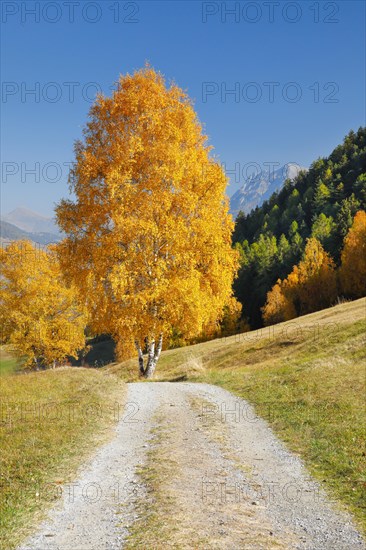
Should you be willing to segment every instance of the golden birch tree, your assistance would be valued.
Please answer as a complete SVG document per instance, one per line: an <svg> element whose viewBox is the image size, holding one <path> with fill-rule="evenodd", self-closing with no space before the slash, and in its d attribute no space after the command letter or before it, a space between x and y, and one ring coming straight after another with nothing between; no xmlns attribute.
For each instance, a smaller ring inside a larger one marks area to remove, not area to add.
<svg viewBox="0 0 366 550"><path fill-rule="evenodd" d="M0 316L2 332L1 341L7 343L18 356L24 358L24 366L37 368L53 366L71 356L77 357L77 352L85 346L84 328L86 323L86 316L77 301L76 289L65 284L55 251L38 249L29 241L16 241L1 250L0 277Z"/></svg>
<svg viewBox="0 0 366 550"><path fill-rule="evenodd" d="M331 306L337 297L337 277L334 263L330 255L326 253L321 244L315 237L308 239L302 260L293 269L286 279L278 281L267 294L266 304L262 309L263 320L266 325L273 324L284 321Z"/></svg>
<svg viewBox="0 0 366 550"><path fill-rule="evenodd" d="M131 356L134 346L138 352L140 373L147 377L152 376L162 348L163 335L169 336L174 330L189 338L200 333L203 327L219 321L232 296L232 282L238 267L237 252L230 247L233 222L228 212L228 201L225 195L227 180L221 167L210 155L210 148L188 96L175 84L167 86L162 76L148 66L132 75L122 76L112 97L100 96L91 108L83 142L77 142L75 148L75 163L70 175L70 189L76 200L62 200L56 209L58 223L67 236L58 249L60 260L67 275L76 283L89 309L94 329L101 332L109 332L117 341L120 356ZM143 354L144 348L147 352L147 363L145 367Z"/></svg>

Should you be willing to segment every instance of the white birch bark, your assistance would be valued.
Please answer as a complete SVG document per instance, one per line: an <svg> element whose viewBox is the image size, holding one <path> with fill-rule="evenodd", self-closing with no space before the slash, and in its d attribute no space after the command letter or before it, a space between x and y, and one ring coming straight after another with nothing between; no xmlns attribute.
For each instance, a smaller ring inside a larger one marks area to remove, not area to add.
<svg viewBox="0 0 366 550"><path fill-rule="evenodd" d="M148 360L144 375L145 378L152 378L154 374L157 362L160 356L162 348L163 336L161 333L159 336L158 344L155 351L155 341L156 340L152 339L149 345L148 352Z"/></svg>

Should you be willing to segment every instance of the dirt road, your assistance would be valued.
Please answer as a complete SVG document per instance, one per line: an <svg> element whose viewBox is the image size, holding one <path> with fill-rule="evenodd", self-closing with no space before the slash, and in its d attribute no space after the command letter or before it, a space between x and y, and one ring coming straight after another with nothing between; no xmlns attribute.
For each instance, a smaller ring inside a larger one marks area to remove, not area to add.
<svg viewBox="0 0 366 550"><path fill-rule="evenodd" d="M34 536L21 546L21 550L111 550L125 548L167 548L263 549L280 548L313 550L358 549L366 548L349 515L338 510L335 504L330 503L320 487L309 475L299 459L285 449L262 419L257 418L249 404L216 386L190 383L143 383L129 384L126 408L116 428L115 437L100 449L82 469L76 482L64 488L63 495Z"/></svg>

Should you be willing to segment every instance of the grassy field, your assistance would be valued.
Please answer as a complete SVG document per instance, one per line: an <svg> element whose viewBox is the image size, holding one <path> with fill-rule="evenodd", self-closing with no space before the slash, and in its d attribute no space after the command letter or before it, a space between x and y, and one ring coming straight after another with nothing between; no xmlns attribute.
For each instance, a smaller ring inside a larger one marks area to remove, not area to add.
<svg viewBox="0 0 366 550"><path fill-rule="evenodd" d="M100 370L68 367L36 373L9 374L0 378L1 417L0 421L1 471L0 484L1 507L0 522L0 548L13 549L42 517L45 511L60 495L62 484L64 491L71 490L71 482L78 467L95 447L111 435L111 427L120 415L125 393L125 386L118 378Z"/></svg>
<svg viewBox="0 0 366 550"><path fill-rule="evenodd" d="M366 331L366 299L360 299L264 329L183 348L163 352L157 368L155 381L172 381L189 380L206 382L219 385L248 400L255 406L257 412L268 421L274 430L290 449L301 456L314 476L320 480L331 496L348 507L354 514L366 534L366 460L365 437L366 373L365 335ZM137 379L137 361L136 359L109 366L108 371L117 374L125 381Z"/></svg>
<svg viewBox="0 0 366 550"><path fill-rule="evenodd" d="M2 346L0 346L0 377L6 375L10 374L14 372L18 366L18 360L11 356L6 349Z"/></svg>

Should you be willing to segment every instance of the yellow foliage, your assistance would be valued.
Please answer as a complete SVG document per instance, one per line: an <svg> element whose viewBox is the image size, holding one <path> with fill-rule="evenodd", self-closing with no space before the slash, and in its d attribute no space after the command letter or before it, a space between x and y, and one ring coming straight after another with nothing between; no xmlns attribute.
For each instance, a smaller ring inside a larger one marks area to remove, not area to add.
<svg viewBox="0 0 366 550"><path fill-rule="evenodd" d="M354 298L359 298L366 295L366 211L358 211L355 216L353 223L344 241L344 247L341 256L341 261L340 276L341 286L344 293Z"/></svg>
<svg viewBox="0 0 366 550"><path fill-rule="evenodd" d="M2 329L1 339L12 347L17 355L25 358L25 366L48 366L64 360L67 356L76 356L78 350L85 346L84 329L86 322L85 314L77 304L75 287L65 286L55 252L34 247L29 241L15 241L1 251L0 278L0 318Z"/></svg>
<svg viewBox="0 0 366 550"><path fill-rule="evenodd" d="M281 280L279 280L267 294L267 300L265 305L262 309L263 320L265 325L266 326L286 321L296 317L296 311L292 301L283 293Z"/></svg>
<svg viewBox="0 0 366 550"><path fill-rule="evenodd" d="M337 296L337 281L335 269L335 265L331 257L326 253L318 240L314 238L309 238L305 250L303 260L299 263L296 275L298 281L294 290L297 295L300 306L299 314L304 314L316 311L331 306L334 302Z"/></svg>
<svg viewBox="0 0 366 550"><path fill-rule="evenodd" d="M205 326L214 324L222 318L225 306L231 301L233 279L238 267L238 253L230 247L233 222L228 210L228 201L225 195L227 180L220 164L210 157L210 149L190 100L184 92L174 84L167 88L163 76L148 67L131 75L121 76L117 91L110 97L100 96L90 111L90 118L85 130L85 141L75 146L76 162L70 177L70 185L77 202L62 200L57 209L58 222L68 237L58 246L58 254L65 273L75 282L88 306L95 331L111 333L117 341L117 348L123 356L131 355L135 339L142 345L146 337L151 340L163 333L168 337L175 331L188 339L200 333Z"/></svg>
<svg viewBox="0 0 366 550"><path fill-rule="evenodd" d="M233 297L229 303L226 306L224 310L224 314L220 324L220 328L218 336L227 336L235 334L238 332L244 332L249 330L249 326L244 320L240 321L242 307L240 303Z"/></svg>
<svg viewBox="0 0 366 550"><path fill-rule="evenodd" d="M267 295L267 301L262 310L264 322L267 325L288 320L300 315L313 312L331 306L337 296L337 283L335 267L333 260L324 250L319 241L314 238L309 238L306 245L303 259L293 269L286 279L278 281Z"/></svg>

